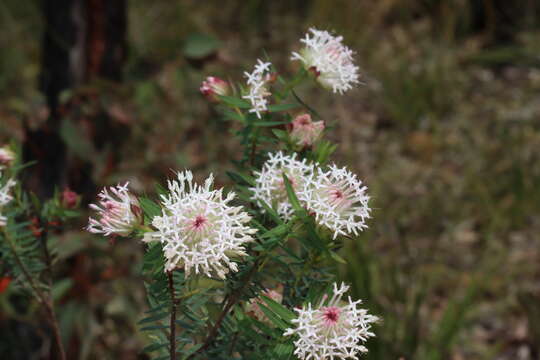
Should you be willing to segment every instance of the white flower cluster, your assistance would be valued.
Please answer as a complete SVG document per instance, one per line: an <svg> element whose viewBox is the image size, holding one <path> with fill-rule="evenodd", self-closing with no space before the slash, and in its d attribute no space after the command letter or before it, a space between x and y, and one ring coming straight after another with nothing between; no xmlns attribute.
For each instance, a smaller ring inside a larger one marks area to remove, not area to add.
<svg viewBox="0 0 540 360"><path fill-rule="evenodd" d="M267 90L267 85L271 77L271 62L262 62L259 58L258 61L253 72L251 73L246 72L244 73L247 78L247 82L249 89L249 93L242 98L248 99L253 107L248 111L256 113L258 118L261 118L261 114L267 110L267 104L268 102L266 98L272 94Z"/></svg>
<svg viewBox="0 0 540 360"><path fill-rule="evenodd" d="M127 236L133 231L136 224L140 222L142 213L137 198L129 192L128 183L114 187L104 188L98 195L100 200L99 205L91 204L90 208L96 211L99 219L89 218L89 223L86 229L92 233L101 233L107 236L113 234L123 236Z"/></svg>
<svg viewBox="0 0 540 360"><path fill-rule="evenodd" d="M358 67L353 62L353 51L342 43L342 36L334 36L328 32L310 28L304 39L300 40L306 45L299 53L295 52L292 53L292 60L298 60L303 62L305 68L310 71L314 71L318 81L323 87L331 89L334 93L338 93L342 94L346 91L352 88L354 84L359 83Z"/></svg>
<svg viewBox="0 0 540 360"><path fill-rule="evenodd" d="M283 173L287 176L295 192L302 191L305 187L305 183L308 178L309 174L313 173L313 165L308 164L305 159L301 161L296 159L296 153L290 156L283 154L281 151L276 153L269 153L269 158L265 163L260 172L255 172L255 187L249 188L253 193L252 200L256 201L262 208L262 201L272 208L276 210L278 214L286 220L290 219L294 212L293 208L288 198L283 178Z"/></svg>
<svg viewBox="0 0 540 360"><path fill-rule="evenodd" d="M237 271L237 265L230 258L247 255L242 245L253 240L252 235L257 231L246 224L252 219L242 208L228 205L236 196L232 191L225 197L222 189L212 190L213 178L212 174L202 186L193 182L193 174L189 171L177 173L178 180L168 181L169 194L161 196L163 211L161 216L155 216L151 224L158 230L145 236L145 241L158 241L162 243L166 259L165 270L170 271L176 268L183 268L188 277L192 270L196 273L203 273L210 277L214 273L222 279L230 270Z"/></svg>
<svg viewBox="0 0 540 360"><path fill-rule="evenodd" d="M346 291L350 288L342 283L339 288L334 282L333 289L333 294L329 301L326 294L318 305L314 309L310 303L300 309L294 309L298 314L297 318L291 321L296 327L285 330L285 336L296 336L295 345L295 354L299 359L308 360L358 359L357 355L368 351L366 347L361 344L371 337L375 336L370 330L372 323L378 320L377 316L369 315L366 310L358 307L360 300L354 301L349 297L347 302L341 300Z"/></svg>
<svg viewBox="0 0 540 360"><path fill-rule="evenodd" d="M366 221L370 216L369 197L366 193L367 189L357 177L346 169L331 165L326 171L312 164L296 159L296 154L286 155L280 152L274 154L270 153L268 158L260 172L255 172L255 187L250 188L253 194L251 198L261 206L262 201L277 211L285 220L289 220L294 212L287 195L282 175L284 174L288 177L295 192L300 202L316 220L317 224L326 227L332 231L334 239L339 235L357 235L359 231L367 228Z"/></svg>
<svg viewBox="0 0 540 360"><path fill-rule="evenodd" d="M317 168L316 173L307 179L305 192L301 193L300 197L305 203L306 208L314 215L317 223L330 229L334 232L334 239L339 235L348 235L352 234L357 235L361 231L367 227L366 220L370 218L369 197L366 193L367 189L357 177L345 168L340 168L335 165L331 165L327 171Z"/></svg>
<svg viewBox="0 0 540 360"><path fill-rule="evenodd" d="M0 185L0 210L6 205L12 201L13 197L10 193L12 186L13 188L16 184L16 183L13 179L9 179L4 185ZM0 226L5 226L7 223L7 218L3 215L0 212ZM0 181L2 177L1 171L0 174Z"/></svg>

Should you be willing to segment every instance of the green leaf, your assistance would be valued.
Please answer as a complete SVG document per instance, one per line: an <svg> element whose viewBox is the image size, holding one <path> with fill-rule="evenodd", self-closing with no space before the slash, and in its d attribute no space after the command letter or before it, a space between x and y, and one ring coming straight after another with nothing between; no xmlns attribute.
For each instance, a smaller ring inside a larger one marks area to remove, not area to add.
<svg viewBox="0 0 540 360"><path fill-rule="evenodd" d="M251 107L250 103L242 99L236 97L228 96L222 96L218 95L218 98L224 103L230 106L235 107L242 109L247 109L251 108Z"/></svg>
<svg viewBox="0 0 540 360"><path fill-rule="evenodd" d="M291 103L289 104L285 104L269 105L268 107L268 111L271 112L278 112L285 111L293 109L298 108L302 105L298 104L295 104Z"/></svg>
<svg viewBox="0 0 540 360"><path fill-rule="evenodd" d="M291 344L285 344L279 343L281 344L277 344L273 351L277 357L278 356L281 359L289 359L292 354L294 350L294 346Z"/></svg>
<svg viewBox="0 0 540 360"><path fill-rule="evenodd" d="M292 206L295 211L300 216L305 216L305 209L303 209L293 189L289 179L288 178L284 172L283 174L282 174L288 198Z"/></svg>
<svg viewBox="0 0 540 360"><path fill-rule="evenodd" d="M263 304L259 304L259 307L270 321L279 328L283 330L286 330L290 326L271 310Z"/></svg>
<svg viewBox="0 0 540 360"><path fill-rule="evenodd" d="M269 216L278 224L282 224L284 223L283 221L278 214L278 213L262 200L258 200L257 203L258 206L262 207Z"/></svg>
<svg viewBox="0 0 540 360"><path fill-rule="evenodd" d="M279 129L272 129L272 133L279 139L283 141L286 141L288 137L288 133L286 131Z"/></svg>
<svg viewBox="0 0 540 360"><path fill-rule="evenodd" d="M157 344L153 344L149 345L142 349L142 352L145 353L152 352L156 351L160 349L168 346L168 343L163 343L159 344L159 343Z"/></svg>
<svg viewBox="0 0 540 360"><path fill-rule="evenodd" d="M343 264L347 264L346 260L333 251L329 251L330 255L331 258L338 262Z"/></svg>
<svg viewBox="0 0 540 360"><path fill-rule="evenodd" d="M287 124L290 123L287 121L257 121L253 123L253 126L260 127L269 127Z"/></svg>
<svg viewBox="0 0 540 360"><path fill-rule="evenodd" d="M53 300L57 301L58 300L71 288L73 284L73 280L70 278L66 278L56 282L53 287L51 293Z"/></svg>
<svg viewBox="0 0 540 360"><path fill-rule="evenodd" d="M289 231L291 227L291 223L286 223L288 224L281 224L269 230L261 235L261 238L268 238L276 236L280 236L283 235Z"/></svg>
<svg viewBox="0 0 540 360"><path fill-rule="evenodd" d="M226 173L231 179L237 183L242 183L250 185L254 187L255 185L255 180L251 176L236 172L230 171L226 171Z"/></svg>
<svg viewBox="0 0 540 360"><path fill-rule="evenodd" d="M268 307L275 313L288 322L289 322L297 317L295 313L291 311L281 304L268 297L264 295L261 295L261 297L265 302Z"/></svg>
<svg viewBox="0 0 540 360"><path fill-rule="evenodd" d="M186 57L191 58L198 59L206 57L216 52L220 45L219 40L214 37L207 34L197 33L193 33L188 36L186 40L183 48L183 52Z"/></svg>
<svg viewBox="0 0 540 360"><path fill-rule="evenodd" d="M145 197L140 197L139 199L139 203L144 213L148 218L149 220L153 219L153 217L160 215L161 215L161 207L157 204L151 200Z"/></svg>
<svg viewBox="0 0 540 360"><path fill-rule="evenodd" d="M140 328L140 331L151 331L156 330L167 329L171 326L169 324L165 324L163 325L153 325Z"/></svg>
<svg viewBox="0 0 540 360"><path fill-rule="evenodd" d="M156 321L158 321L168 317L169 315L169 313L167 312L163 312L143 319L138 322L138 325L141 325Z"/></svg>

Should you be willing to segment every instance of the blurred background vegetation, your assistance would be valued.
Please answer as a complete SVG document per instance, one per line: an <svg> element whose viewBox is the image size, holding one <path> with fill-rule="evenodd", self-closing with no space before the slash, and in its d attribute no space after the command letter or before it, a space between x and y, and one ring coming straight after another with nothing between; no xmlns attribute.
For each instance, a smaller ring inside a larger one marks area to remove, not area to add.
<svg viewBox="0 0 540 360"><path fill-rule="evenodd" d="M337 31L356 52L365 85L342 96L331 96L322 89L299 89L333 127L326 135L339 144L336 162L350 166L369 186L374 211L370 229L343 251L348 263L339 269L341 278L353 284L353 295L363 299L372 312L383 317L365 359L540 359L540 52L540 3L534 0L379 0L199 1L9 0L1 0L0 5L0 144L15 140L23 145L25 158L40 160L25 181L44 197L56 186L69 186L90 202L100 186L128 180L138 192L149 191L175 169L189 168L201 175L213 171L222 185L228 183L223 174L240 155L237 142L228 135L228 126L198 93L199 84L207 74L240 81L243 71L266 53L279 69L294 69L288 56L310 26ZM54 237L60 244L56 294L63 335L71 359L146 359L139 351L150 341L136 327L146 306L139 268L143 247L122 238L111 243L82 233L83 219ZM9 287L0 294L1 359L46 359L51 340L38 309Z"/></svg>

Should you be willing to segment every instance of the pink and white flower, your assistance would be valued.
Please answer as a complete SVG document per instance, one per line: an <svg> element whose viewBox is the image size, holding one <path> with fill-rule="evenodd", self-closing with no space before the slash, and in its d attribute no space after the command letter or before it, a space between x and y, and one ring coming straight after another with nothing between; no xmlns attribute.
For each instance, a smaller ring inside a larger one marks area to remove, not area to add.
<svg viewBox="0 0 540 360"><path fill-rule="evenodd" d="M118 185L114 187L105 188L98 194L99 204L91 204L90 208L96 211L98 216L97 219L90 217L88 226L86 228L89 232L99 234L104 234L105 236L114 235L126 236L130 234L141 221L142 213L139 203L136 197L128 191L128 182L123 185Z"/></svg>
<svg viewBox="0 0 540 360"><path fill-rule="evenodd" d="M295 309L298 314L297 318L291 321L296 327L287 329L284 336L296 336L294 354L301 360L311 360L358 359L357 355L369 351L362 343L375 336L370 330L372 324L378 320L377 316L369 315L366 310L359 307L361 300L353 301L348 296L348 301L341 300L343 296L350 288L342 283L339 287L334 282L332 296L329 300L325 294L319 304L314 308L310 302L307 306Z"/></svg>
<svg viewBox="0 0 540 360"><path fill-rule="evenodd" d="M353 63L353 51L342 43L343 38L340 36L334 36L328 32L311 28L302 41L306 46L298 52L292 52L292 60L300 60L304 65L305 69L314 73L318 82L324 87L332 90L333 92L342 94L352 88L354 84L359 83L358 67Z"/></svg>
<svg viewBox="0 0 540 360"><path fill-rule="evenodd" d="M304 203L308 211L313 214L317 223L331 230L334 234L334 239L339 235L358 235L358 233L367 227L366 221L370 218L369 197L367 194L367 188L357 176L349 171L345 167L340 168L335 165L331 165L327 171L318 168L306 181L305 191L298 194L299 199Z"/></svg>
<svg viewBox="0 0 540 360"><path fill-rule="evenodd" d="M12 151L10 147L6 145L5 147L0 148L0 169L10 166L14 161L16 159L16 155L14 151Z"/></svg>
<svg viewBox="0 0 540 360"><path fill-rule="evenodd" d="M280 151L275 153L269 153L269 159L265 162L261 171L254 172L255 178L255 186L249 189L253 192L251 199L255 201L262 207L262 202L275 210L283 219L288 220L292 217L294 210L288 198L283 178L284 173L290 181L293 188L297 194L304 191L305 184L308 179L308 175L313 173L315 167L311 164L308 164L304 158L302 161L296 159L297 154L287 155Z"/></svg>
<svg viewBox="0 0 540 360"><path fill-rule="evenodd" d="M209 101L214 102L219 102L218 96L224 96L229 94L229 86L227 82L219 77L209 76L202 83L200 87L200 91Z"/></svg>
<svg viewBox="0 0 540 360"><path fill-rule="evenodd" d="M253 240L252 234L257 231L248 225L252 218L239 206L228 205L236 196L233 191L224 196L223 189L212 189L213 183L212 174L201 186L193 182L193 174L189 171L177 173L177 180L168 181L169 194L162 195L162 215L154 217L152 224L158 231L146 234L143 242L158 241L163 245L163 249L166 260L165 271L171 271L176 268L183 268L187 277L193 272L197 274L203 273L210 277L214 274L223 279L229 271L237 271L237 264L233 262L233 258L247 255L244 248L245 244Z"/></svg>
<svg viewBox="0 0 540 360"><path fill-rule="evenodd" d="M298 146L307 147L311 146L317 141L321 138L325 126L323 121L319 121L313 122L310 114L302 114L295 117L290 127L290 137L293 142Z"/></svg>

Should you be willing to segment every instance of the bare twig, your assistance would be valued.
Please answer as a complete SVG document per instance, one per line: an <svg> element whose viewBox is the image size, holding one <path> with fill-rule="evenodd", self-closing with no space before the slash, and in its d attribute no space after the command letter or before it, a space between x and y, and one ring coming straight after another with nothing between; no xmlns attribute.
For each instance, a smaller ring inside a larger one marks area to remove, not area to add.
<svg viewBox="0 0 540 360"><path fill-rule="evenodd" d="M52 259L49 252L47 244L48 228L46 224L43 228L39 237L42 245L44 254L47 272L47 278L49 289L47 301L45 304L47 312L49 316L50 325L51 325L60 359L65 360L66 356L62 341L58 322L56 314L54 308L54 301L52 297L52 285L53 281L52 276Z"/></svg>
<svg viewBox="0 0 540 360"><path fill-rule="evenodd" d="M168 283L169 291L171 299L171 304L170 327L170 333L169 340L170 360L176 360L176 313L177 309L178 301L175 296L173 276L173 272L168 270L167 274L168 278Z"/></svg>

